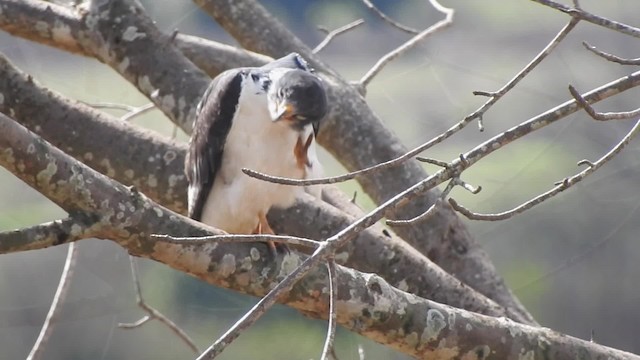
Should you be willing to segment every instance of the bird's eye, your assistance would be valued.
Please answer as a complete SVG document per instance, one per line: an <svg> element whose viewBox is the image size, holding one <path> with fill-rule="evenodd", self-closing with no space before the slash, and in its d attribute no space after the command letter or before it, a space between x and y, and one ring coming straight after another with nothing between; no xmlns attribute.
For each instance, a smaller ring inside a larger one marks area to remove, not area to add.
<svg viewBox="0 0 640 360"><path fill-rule="evenodd" d="M282 88L278 90L278 97L282 99L283 97L284 99L285 95L284 88L283 90Z"/></svg>
<svg viewBox="0 0 640 360"><path fill-rule="evenodd" d="M252 80L255 82L257 82L259 80L259 76L256 74L252 73L251 76Z"/></svg>

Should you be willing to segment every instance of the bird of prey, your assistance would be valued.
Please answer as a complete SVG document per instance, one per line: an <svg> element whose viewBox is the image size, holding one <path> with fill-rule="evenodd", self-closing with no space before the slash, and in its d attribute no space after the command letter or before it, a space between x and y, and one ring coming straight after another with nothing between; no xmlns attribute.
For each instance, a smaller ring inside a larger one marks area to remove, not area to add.
<svg viewBox="0 0 640 360"><path fill-rule="evenodd" d="M298 187L271 183L249 177L241 171L246 168L271 175L289 178L305 179L318 177L323 173L315 152L315 139L320 121L327 112L327 99L322 82L299 54L294 53L259 68L242 68L227 70L213 79L197 107L194 127L185 164L185 170L188 181L188 213L189 217L233 234L274 234L265 216L272 206L286 207L293 203L297 194L305 189ZM307 188L309 192L319 197L318 189L314 193Z"/></svg>

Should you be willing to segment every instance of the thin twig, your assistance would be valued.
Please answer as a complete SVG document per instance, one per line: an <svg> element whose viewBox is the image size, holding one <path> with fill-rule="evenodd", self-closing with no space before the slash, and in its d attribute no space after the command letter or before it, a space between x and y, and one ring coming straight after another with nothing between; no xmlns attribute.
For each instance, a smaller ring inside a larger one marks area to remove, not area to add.
<svg viewBox="0 0 640 360"><path fill-rule="evenodd" d="M129 121L137 116L141 115L155 108L155 104L153 103L149 103L135 108L134 109L121 117L120 120L125 122Z"/></svg>
<svg viewBox="0 0 640 360"><path fill-rule="evenodd" d="M555 9L565 13L575 18L577 18L621 33L635 37L640 38L640 29L618 22L607 19L579 9L569 7L551 0L531 0L538 3Z"/></svg>
<svg viewBox="0 0 640 360"><path fill-rule="evenodd" d="M461 126L462 122L459 122L438 136L398 157L369 167L344 174L336 176L312 179L295 179L276 176L265 174L251 169L243 168L242 171L249 176L265 181L284 185L297 186L303 186L338 183L350 180L360 176L397 166L410 159L422 152L442 142L462 128ZM421 157L418 160L442 166L447 163Z"/></svg>
<svg viewBox="0 0 640 360"><path fill-rule="evenodd" d="M367 7L379 17L384 21L396 28L407 33L412 34L419 34L420 31L404 25L400 23L395 21L389 17L383 12L374 5L371 1L367 0L362 0L366 7Z"/></svg>
<svg viewBox="0 0 640 360"><path fill-rule="evenodd" d="M311 51L315 54L319 52L325 48L335 37L351 30L364 23L364 19L359 19L336 29L328 33L327 36Z"/></svg>
<svg viewBox="0 0 640 360"><path fill-rule="evenodd" d="M133 329L141 326L150 320L157 319L177 335L195 354L200 354L199 350L189 335L176 324L160 312L146 303L143 298L138 274L137 265L133 256L129 256L132 277L136 293L136 297L138 306L145 311L148 315L133 323L119 323L117 327L124 329Z"/></svg>
<svg viewBox="0 0 640 360"><path fill-rule="evenodd" d="M503 96L520 82L525 77L551 53L557 46L578 23L580 19L572 18L542 50L521 70L513 78L497 91L493 92L475 91L473 95L486 96L491 98L475 111L467 116L464 120L469 122L477 118L479 121L479 126L481 130L483 130L482 119L483 115Z"/></svg>
<svg viewBox="0 0 640 360"><path fill-rule="evenodd" d="M120 117L120 121L129 121L135 117L147 112L155 108L155 103L148 103L137 107L129 105L116 103L106 102L96 102L98 103L82 102L91 107L98 109L113 109L127 111L124 115Z"/></svg>
<svg viewBox="0 0 640 360"><path fill-rule="evenodd" d="M445 168L449 166L450 165L446 162L435 159L418 156L416 158L417 161L423 162L441 167Z"/></svg>
<svg viewBox="0 0 640 360"><path fill-rule="evenodd" d="M574 98L585 110L592 118L599 121L620 120L626 120L640 116L640 108L638 109L626 112L611 112L603 113L595 111L589 104L572 85L569 85L569 90L571 94Z"/></svg>
<svg viewBox="0 0 640 360"><path fill-rule="evenodd" d="M77 255L77 249L76 244L72 242L69 245L65 262L58 286L52 302L40 332L38 337L26 359L29 360L34 360L39 359L52 331L54 322L59 314L62 307L62 303L68 293L70 281L75 267Z"/></svg>
<svg viewBox="0 0 640 360"><path fill-rule="evenodd" d="M419 215L407 220L392 220L390 219L386 220L386 224L390 226L410 226L421 222L426 220L430 218L435 214L437 209L441 206L442 201L442 197L439 197L427 210Z"/></svg>
<svg viewBox="0 0 640 360"><path fill-rule="evenodd" d="M507 219L523 212L545 201L581 181L615 156L640 132L640 119L623 139L613 148L597 161L592 163L583 160L578 164L589 164L588 168L579 173L560 182L556 186L550 190L510 210L494 214L482 214L473 212L458 203L450 197L449 202L453 208L471 220L496 221Z"/></svg>
<svg viewBox="0 0 640 360"><path fill-rule="evenodd" d="M271 241L286 244L303 246L313 248L317 248L321 242L309 239L292 236L281 235L261 234L250 235L240 234L217 235L211 236L185 237L176 237L163 234L151 234L151 237L157 238L162 241L173 243L188 244L199 244L209 242L267 242Z"/></svg>
<svg viewBox="0 0 640 360"><path fill-rule="evenodd" d="M90 102L80 101L82 103L93 108L98 109L111 109L122 110L128 112L135 111L137 107L125 104L106 102L100 102L94 103Z"/></svg>
<svg viewBox="0 0 640 360"><path fill-rule="evenodd" d="M429 0L432 6L438 11L445 14L445 18L419 33L409 40L397 48L386 54L381 58L377 62L359 81L357 84L363 93L371 80L381 71L383 67L396 58L416 46L416 45L427 37L449 26L453 23L454 10L443 6L436 0Z"/></svg>
<svg viewBox="0 0 640 360"><path fill-rule="evenodd" d="M321 357L320 360L327 360L335 353L334 348L334 343L336 328L337 311L336 306L338 288L337 286L338 282L336 278L336 266L334 258L328 258L326 265L328 273L328 278L329 286L328 286L330 301L328 321L328 328L326 338Z"/></svg>
<svg viewBox="0 0 640 360"><path fill-rule="evenodd" d="M582 42L583 46L588 50L601 57L609 61L617 63L623 65L640 65L640 58L630 59L623 58L609 53L604 52L591 45L586 42Z"/></svg>
<svg viewBox="0 0 640 360"><path fill-rule="evenodd" d="M452 178L437 200L423 213L410 219L404 220L387 220L385 224L392 226L409 226L426 220L435 214L437 209L438 209L454 187L459 186L473 194L477 194L482 190L482 186L475 187L462 180L457 176Z"/></svg>

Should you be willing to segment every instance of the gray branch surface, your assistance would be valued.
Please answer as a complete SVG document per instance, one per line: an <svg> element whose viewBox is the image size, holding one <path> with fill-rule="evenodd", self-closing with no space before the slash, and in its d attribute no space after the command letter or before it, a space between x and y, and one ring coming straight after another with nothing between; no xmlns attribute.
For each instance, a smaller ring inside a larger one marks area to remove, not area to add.
<svg viewBox="0 0 640 360"><path fill-rule="evenodd" d="M0 164L26 183L72 214L81 211L96 219L98 236L111 239L127 249L132 255L150 258L214 284L261 297L283 277L302 262L303 258L294 253L272 259L266 246L244 243L239 244L207 243L186 245L159 241L149 235L156 232L186 236L216 235L220 232L162 207L135 190L124 186L75 160L3 114L0 114ZM556 358L629 359L640 358L631 354L557 333L547 329L528 326L501 318L484 316L436 303L396 289L375 274L364 274L338 265L337 322L347 328L417 358L436 357L482 359L490 355L499 358L514 358L518 356ZM329 304L327 289L328 279L324 268L313 269L281 302L315 317L326 318ZM1 242L5 233L0 233Z"/></svg>

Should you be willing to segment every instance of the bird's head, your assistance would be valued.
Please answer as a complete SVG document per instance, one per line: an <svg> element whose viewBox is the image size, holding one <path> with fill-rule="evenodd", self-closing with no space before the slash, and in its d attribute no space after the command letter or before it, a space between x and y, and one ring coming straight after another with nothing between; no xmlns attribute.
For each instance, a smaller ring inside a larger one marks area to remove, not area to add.
<svg viewBox="0 0 640 360"><path fill-rule="evenodd" d="M319 122L325 115L327 111L327 99L324 87L320 79L316 76L304 70L279 68L269 72L269 76L271 83L267 92L267 101L269 111L272 121L276 122L281 121L297 129L300 129L311 123Z"/></svg>

